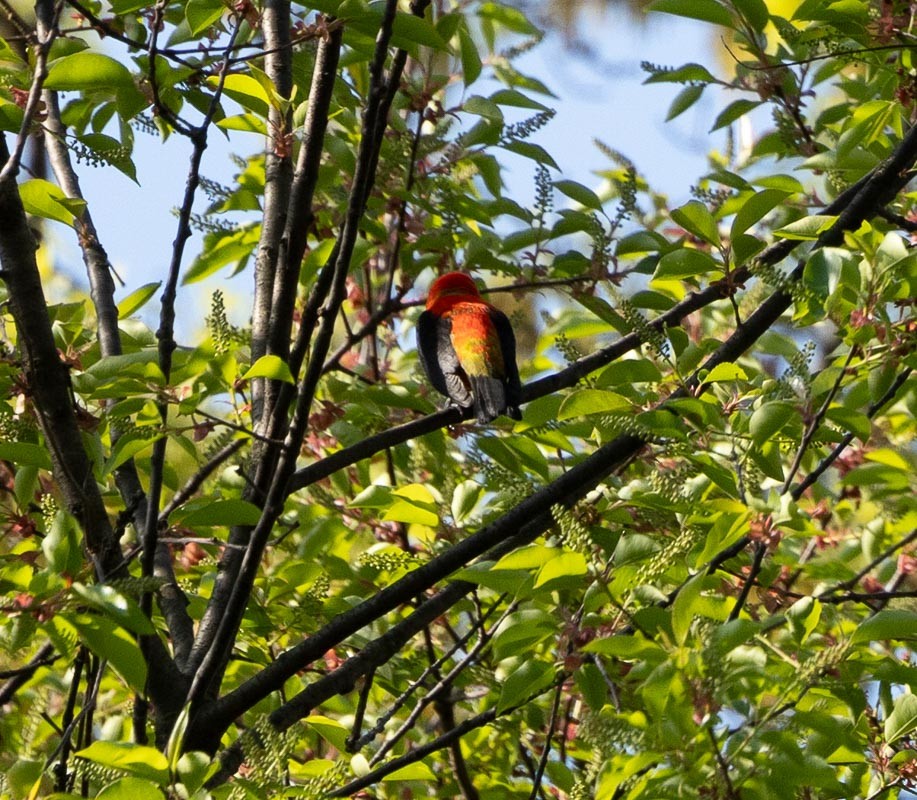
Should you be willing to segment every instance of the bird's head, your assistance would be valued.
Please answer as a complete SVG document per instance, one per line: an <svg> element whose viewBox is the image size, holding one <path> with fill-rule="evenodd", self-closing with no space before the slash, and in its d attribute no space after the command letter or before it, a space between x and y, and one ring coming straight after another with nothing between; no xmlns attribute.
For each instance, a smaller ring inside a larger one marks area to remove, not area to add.
<svg viewBox="0 0 917 800"><path fill-rule="evenodd" d="M425 307L430 310L444 298L452 296L470 296L476 298L480 297L477 286L469 275L459 272L451 272L437 278L431 285Z"/></svg>

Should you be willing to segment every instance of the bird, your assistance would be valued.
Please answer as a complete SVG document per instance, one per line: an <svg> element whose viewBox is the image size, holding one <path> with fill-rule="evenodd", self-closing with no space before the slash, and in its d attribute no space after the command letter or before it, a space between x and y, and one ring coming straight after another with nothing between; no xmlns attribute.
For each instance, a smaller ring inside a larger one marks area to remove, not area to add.
<svg viewBox="0 0 917 800"><path fill-rule="evenodd" d="M485 425L503 414L515 420L521 420L522 389L515 357L516 343L512 328L505 314L482 299L476 285L470 276L461 272L449 272L437 278L431 285L425 307L417 322L417 343L420 362L432 386L462 409L473 408L478 421Z"/></svg>

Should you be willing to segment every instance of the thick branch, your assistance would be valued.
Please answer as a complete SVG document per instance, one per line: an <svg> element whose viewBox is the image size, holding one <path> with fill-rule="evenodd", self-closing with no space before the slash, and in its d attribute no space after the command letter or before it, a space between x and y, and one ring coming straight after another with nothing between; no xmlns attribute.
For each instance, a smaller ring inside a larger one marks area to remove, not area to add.
<svg viewBox="0 0 917 800"><path fill-rule="evenodd" d="M283 260L281 238L286 227L293 171L291 154L292 140L292 113L287 102L279 108L272 104L268 114L268 133L265 158L264 211L255 267L255 291L252 322L252 361L268 353L268 342L271 336L272 308L277 273ZM290 15L290 0L266 0L262 16L262 29L268 54L265 58L265 69L280 97L287 101L292 93L292 53L289 45L291 38ZM252 387L253 419L257 428L262 431L266 379L255 380Z"/></svg>
<svg viewBox="0 0 917 800"><path fill-rule="evenodd" d="M35 245L15 183L0 184L0 264L2 277L8 289L10 308L17 327L17 341L37 418L50 454L53 475L68 511L80 523L84 544L100 581L128 576L116 534L108 518L90 461L84 449L76 417L69 372L59 358L50 323L35 256ZM173 663L157 637L151 649L150 693L165 692L178 676ZM0 159L7 159L9 155L4 137L0 136Z"/></svg>
<svg viewBox="0 0 917 800"><path fill-rule="evenodd" d="M114 298L115 286L108 256L99 239L89 208L85 207L75 220L80 245L89 280L91 297L96 313L100 350L103 357L120 355L122 351L117 308ZM57 92L44 91L44 99L46 108L45 145L54 174L64 193L71 198L84 200L77 173L73 168L66 142L66 129L61 120ZM155 573L164 581L159 593L160 605L168 623L179 664L187 651L193 638L193 624L186 610L187 600L176 581L170 559L161 553ZM147 510L146 499L133 459L129 459L115 470L115 480L126 508L133 509L133 522L138 531L144 530ZM111 445L115 445L121 434L114 422L111 426Z"/></svg>
<svg viewBox="0 0 917 800"><path fill-rule="evenodd" d="M646 443L639 437L624 435L613 440L493 523L339 617L304 642L281 654L271 665L222 699L215 708L214 728L220 730L246 708L282 686L284 681L330 648L403 603L413 599L453 572L486 552L489 560L535 539L553 524L551 509L556 503L572 504L597 485L617 467L633 457ZM473 588L465 582L454 582L418 607L410 616L398 623L333 672L305 689L270 715L272 722L282 729L308 714L317 704L338 693L348 691L362 674L385 663L404 643ZM689 389L703 390L698 376L719 364L737 360L781 317L793 301L788 291L777 290L706 361L687 383ZM852 202L864 216L872 206L862 201L862 195L872 196L874 203L906 182L895 170L885 169L885 181L867 180ZM842 214L825 236L826 242L843 233L842 226L858 227L862 219L850 214ZM672 397L685 395L684 389ZM800 266L793 273L798 278Z"/></svg>
<svg viewBox="0 0 917 800"><path fill-rule="evenodd" d="M272 303L270 329L270 350L284 358L289 355L290 337L301 262L305 252L308 234L314 222L313 202L319 174L319 170L343 37L343 29L339 26L332 29L327 38L321 41L317 50L308 107L303 129L303 140L298 157L284 233L284 261L280 264Z"/></svg>
<svg viewBox="0 0 917 800"><path fill-rule="evenodd" d="M346 218L336 246L336 258L324 267L321 274L328 277L330 291L322 324L312 345L313 353L306 375L299 387L293 419L276 466L261 459L253 483L258 488L271 480L260 520L251 533L245 553L230 586L224 585L224 591L231 589L228 595L215 595L208 608L204 634L210 641L196 671L189 694L189 701L199 700L215 680L227 661L259 567L261 558L274 524L282 511L286 493L285 488L293 469L306 428L309 411L321 371L321 366L329 348L337 311L344 299L345 281L368 194L374 180L370 166L375 145L369 134L377 127L376 116L380 109L382 76L397 5L396 0L388 0L371 65L372 81L364 119L363 131ZM271 439L280 423L279 414L284 405L282 399L272 413ZM203 652L203 646L195 648L198 658Z"/></svg>

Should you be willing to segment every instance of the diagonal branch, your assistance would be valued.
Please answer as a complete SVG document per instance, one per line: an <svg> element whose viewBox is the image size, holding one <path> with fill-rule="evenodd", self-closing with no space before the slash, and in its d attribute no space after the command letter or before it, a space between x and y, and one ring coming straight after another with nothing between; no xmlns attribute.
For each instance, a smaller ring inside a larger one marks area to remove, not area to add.
<svg viewBox="0 0 917 800"><path fill-rule="evenodd" d="M222 730L239 713L281 686L285 680L333 646L390 611L416 597L459 568L482 556L490 560L534 540L553 524L552 507L558 503L569 505L586 495L620 465L633 458L646 443L641 437L623 435L613 440L492 523L334 620L304 642L279 655L272 664L219 701L210 717L215 730ZM451 583L333 672L303 690L271 715L271 722L283 729L309 713L312 708L329 697L348 690L360 676L384 663L409 639L473 588L466 582ZM672 398L684 396L690 391L704 391L700 376L719 364L736 361L788 310L793 297L782 288L770 296L703 364ZM894 165L901 159L898 151L876 171L885 177L879 181L873 173L849 202L865 217L874 206L864 201L864 196L878 204L908 181ZM858 227L863 218L851 213L841 213L835 225L822 236L825 243L843 235L843 226ZM917 134L902 141L901 149L917 147ZM793 279L798 279L803 268L800 264L793 273Z"/></svg>

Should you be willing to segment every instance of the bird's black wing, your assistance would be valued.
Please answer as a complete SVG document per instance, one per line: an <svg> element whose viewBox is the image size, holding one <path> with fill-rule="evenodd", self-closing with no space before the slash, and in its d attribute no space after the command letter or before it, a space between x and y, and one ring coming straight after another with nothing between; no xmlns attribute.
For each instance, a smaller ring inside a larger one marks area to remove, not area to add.
<svg viewBox="0 0 917 800"><path fill-rule="evenodd" d="M471 407L473 400L467 386L467 380L451 341L451 321L447 318L437 316L425 310L419 317L417 325L417 348L422 368L435 389L462 407Z"/></svg>
<svg viewBox="0 0 917 800"><path fill-rule="evenodd" d="M502 311L492 308L490 313L499 341L504 364L504 380L507 411L507 415L514 419L521 419L521 413L518 408L522 401L522 391L521 382L516 361L516 343L515 336L508 318Z"/></svg>

